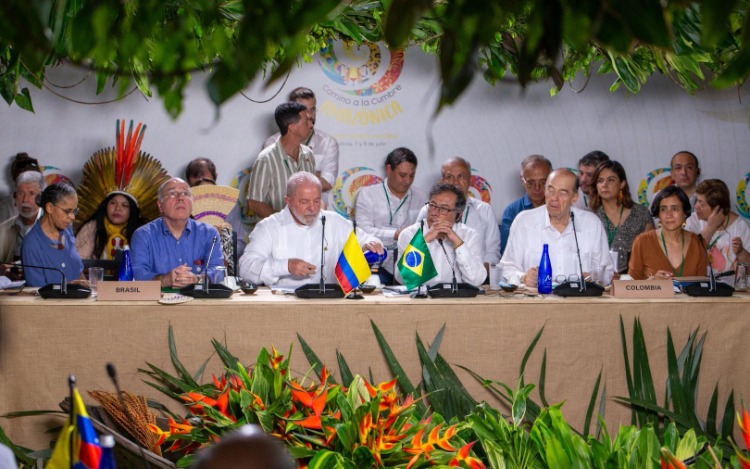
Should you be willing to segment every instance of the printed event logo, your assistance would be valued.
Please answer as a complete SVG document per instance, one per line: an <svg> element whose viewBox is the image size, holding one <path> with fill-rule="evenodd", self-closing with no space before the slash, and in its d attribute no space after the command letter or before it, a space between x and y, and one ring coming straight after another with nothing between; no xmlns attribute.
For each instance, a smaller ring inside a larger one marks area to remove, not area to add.
<svg viewBox="0 0 750 469"><path fill-rule="evenodd" d="M748 203L747 192L747 188L750 183L750 173L746 173L744 177L745 178L740 180L737 186L736 193L736 207L740 215L746 220L750 220L750 207Z"/></svg>
<svg viewBox="0 0 750 469"><path fill-rule="evenodd" d="M673 184L673 180L671 176L671 168L656 168L647 174L646 178L641 180L638 187L637 196L638 203L648 207L655 196L659 191L668 186Z"/></svg>
<svg viewBox="0 0 750 469"><path fill-rule="evenodd" d="M404 54L402 49L392 51L383 45L372 43L359 44L329 40L328 45L320 51L318 62L322 71L332 84L322 86L327 98L319 106L318 112L340 123L355 126L364 126L376 124L392 119L403 112L403 108L395 98L401 87L397 82L403 68Z"/></svg>
<svg viewBox="0 0 750 469"><path fill-rule="evenodd" d="M368 167L359 166L344 170L336 180L332 189L333 201L333 209L338 213L348 219L353 211L357 191L363 187L383 182L383 178L377 174L374 170Z"/></svg>
<svg viewBox="0 0 750 469"><path fill-rule="evenodd" d="M76 186L72 182L67 176L63 174L59 168L52 166L41 166L40 168L44 177L47 186L57 183L66 183L72 186Z"/></svg>
<svg viewBox="0 0 750 469"><path fill-rule="evenodd" d="M471 180L469 190L470 196L471 196L489 204L491 201L491 193L492 189L488 181L483 177L477 174L471 174ZM476 173L476 170L472 168L472 173Z"/></svg>

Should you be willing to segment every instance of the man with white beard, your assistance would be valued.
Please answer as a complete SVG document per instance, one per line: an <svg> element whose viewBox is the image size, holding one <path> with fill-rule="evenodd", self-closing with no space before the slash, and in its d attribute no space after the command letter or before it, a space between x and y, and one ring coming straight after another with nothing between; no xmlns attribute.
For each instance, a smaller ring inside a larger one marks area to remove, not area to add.
<svg viewBox="0 0 750 469"><path fill-rule="evenodd" d="M39 171L25 171L19 175L16 181L16 189L14 193L14 199L18 214L8 219L0 224L0 262L5 263L20 259L20 250L23 239L43 213L36 200L45 188L44 176ZM9 268L6 266L0 266L0 273L4 275Z"/></svg>

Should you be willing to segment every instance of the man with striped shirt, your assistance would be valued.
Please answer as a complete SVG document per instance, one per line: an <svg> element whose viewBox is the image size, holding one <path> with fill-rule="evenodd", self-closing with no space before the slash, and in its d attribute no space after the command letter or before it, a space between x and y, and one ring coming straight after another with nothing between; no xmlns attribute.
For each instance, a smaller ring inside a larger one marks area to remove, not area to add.
<svg viewBox="0 0 750 469"><path fill-rule="evenodd" d="M266 148L261 152L253 166L248 185L247 202L247 208L255 214L259 221L283 209L285 205L286 185L289 178L292 174L302 171L315 172L315 162L314 155L311 149L302 143L310 136L313 126L309 113L305 105L295 102L287 102L278 106L275 111L275 119L280 131L281 137L272 145Z"/></svg>

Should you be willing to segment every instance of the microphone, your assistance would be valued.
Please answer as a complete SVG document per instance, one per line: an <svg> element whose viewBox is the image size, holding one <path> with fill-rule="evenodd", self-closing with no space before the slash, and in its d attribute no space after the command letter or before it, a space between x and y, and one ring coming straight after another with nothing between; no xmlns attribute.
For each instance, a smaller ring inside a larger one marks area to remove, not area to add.
<svg viewBox="0 0 750 469"><path fill-rule="evenodd" d="M705 240L701 234L696 235L701 243L703 254L706 258L708 266L709 274L708 282L699 281L691 284L684 287L683 290L687 295L697 297L731 297L735 290L732 286L722 282L717 283L715 274L706 250Z"/></svg>
<svg viewBox="0 0 750 469"><path fill-rule="evenodd" d="M32 265L28 264L2 263L2 265L30 268L55 271L59 273L61 277L61 284L49 284L39 288L38 291L40 296L45 299L81 299L88 298L91 294L91 290L81 285L75 284L68 285L64 272L60 268Z"/></svg>
<svg viewBox="0 0 750 469"><path fill-rule="evenodd" d="M427 293L432 298L441 298L445 297L462 298L469 298L476 297L479 292L479 288L473 285L466 283L457 283L456 275L454 266L449 257L442 238L438 238L438 241L444 253L446 259L451 269L452 277L452 281L450 284L446 283L440 283L429 287Z"/></svg>
<svg viewBox="0 0 750 469"><path fill-rule="evenodd" d="M179 291L183 294L195 298L201 298L205 299L209 298L218 299L229 298L233 293L232 289L222 284L210 283L209 272L210 262L214 248L218 240L218 236L214 236L212 242L207 259L205 263L206 267L203 281L199 284L189 285L183 288Z"/></svg>
<svg viewBox="0 0 750 469"><path fill-rule="evenodd" d="M122 396L123 393L119 385L115 367L113 363L110 362L106 364L107 374L114 386L117 393L119 403L123 411L130 420L134 422L138 421L131 415L129 407L126 405ZM139 449L143 464L145 468L150 469L150 464L144 452L143 446L134 438L133 440Z"/></svg>
<svg viewBox="0 0 750 469"><path fill-rule="evenodd" d="M321 246L320 275L319 283L311 283L305 284L295 289L295 294L298 298L311 299L334 298L343 298L345 295L339 284L326 284L324 276L325 240L325 232L326 216L322 214L320 220L322 225Z"/></svg>
<svg viewBox="0 0 750 469"><path fill-rule="evenodd" d="M552 290L556 295L564 297L601 297L605 288L593 282L586 282L583 278L578 282L569 280L562 283ZM574 236L576 247L576 252L581 276L583 276L582 262L575 223L575 216L572 210L570 212L570 218L573 228Z"/></svg>

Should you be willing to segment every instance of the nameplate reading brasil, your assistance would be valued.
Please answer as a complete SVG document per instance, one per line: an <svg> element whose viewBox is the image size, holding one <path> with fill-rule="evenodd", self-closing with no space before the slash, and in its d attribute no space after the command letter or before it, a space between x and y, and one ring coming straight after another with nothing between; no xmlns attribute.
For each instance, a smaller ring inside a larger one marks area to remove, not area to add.
<svg viewBox="0 0 750 469"><path fill-rule="evenodd" d="M621 298L674 298L673 282L668 279L661 279L659 280L634 280L630 281L620 280L615 280L612 282L613 296Z"/></svg>
<svg viewBox="0 0 750 469"><path fill-rule="evenodd" d="M98 283L98 300L107 301L158 301L161 297L161 288L160 281L130 281L126 282L110 281L106 281Z"/></svg>

